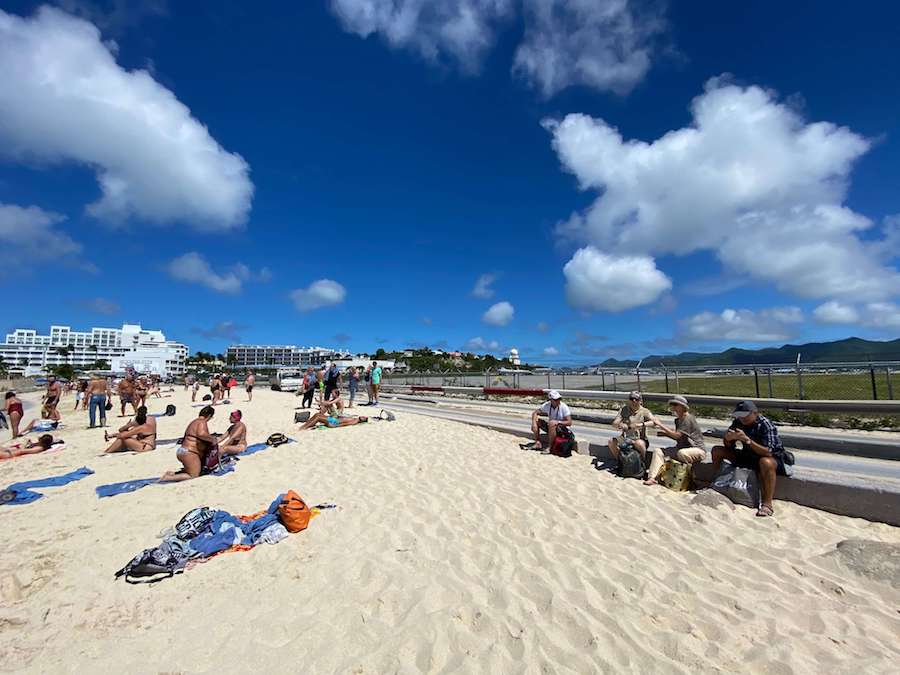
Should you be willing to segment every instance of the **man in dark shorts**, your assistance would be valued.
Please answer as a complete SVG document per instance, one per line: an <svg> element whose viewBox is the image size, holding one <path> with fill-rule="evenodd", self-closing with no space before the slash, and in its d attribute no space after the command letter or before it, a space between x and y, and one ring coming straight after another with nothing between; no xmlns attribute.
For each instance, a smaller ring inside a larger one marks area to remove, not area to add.
<svg viewBox="0 0 900 675"><path fill-rule="evenodd" d="M723 459L728 459L734 466L754 469L760 478L761 486L761 502L756 516L766 517L774 515L773 502L776 480L776 475L787 476L785 450L775 425L767 418L759 413L754 402L746 400L737 404L732 414L735 419L724 435L724 445L716 446L712 449L712 458L715 472L718 473Z"/></svg>
<svg viewBox="0 0 900 675"><path fill-rule="evenodd" d="M44 416L48 419L59 421L61 417L57 409L60 400L61 392L61 387L55 376L51 375L48 378L47 389L43 406L46 414Z"/></svg>
<svg viewBox="0 0 900 675"><path fill-rule="evenodd" d="M252 402L252 393L255 383L255 376L252 370L249 371L245 380L245 386L248 397L248 402Z"/></svg>
<svg viewBox="0 0 900 675"><path fill-rule="evenodd" d="M133 373L127 373L125 377L118 382L118 391L121 407L121 412L120 417L126 417L126 407L129 403L133 409L135 414L137 414L137 408L134 402L134 398L136 386Z"/></svg>
<svg viewBox="0 0 900 675"><path fill-rule="evenodd" d="M339 369L333 361L325 373L325 381L324 400L329 400L333 391L340 387L341 379L341 374Z"/></svg>

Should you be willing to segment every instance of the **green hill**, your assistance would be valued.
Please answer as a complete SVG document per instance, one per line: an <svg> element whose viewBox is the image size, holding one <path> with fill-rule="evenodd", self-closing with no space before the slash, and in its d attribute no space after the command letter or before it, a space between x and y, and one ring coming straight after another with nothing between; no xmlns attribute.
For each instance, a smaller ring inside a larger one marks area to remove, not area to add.
<svg viewBox="0 0 900 675"><path fill-rule="evenodd" d="M875 341L852 337L843 340L795 345L790 344L775 348L766 348L755 350L732 348L718 353L684 352L673 355L654 355L646 357L642 363L642 367L679 366L746 365L768 363L792 363L796 361L797 353L801 354L801 363L860 361L900 360L900 339L889 341ZM634 367L639 363L635 360L608 359L599 365L609 367Z"/></svg>

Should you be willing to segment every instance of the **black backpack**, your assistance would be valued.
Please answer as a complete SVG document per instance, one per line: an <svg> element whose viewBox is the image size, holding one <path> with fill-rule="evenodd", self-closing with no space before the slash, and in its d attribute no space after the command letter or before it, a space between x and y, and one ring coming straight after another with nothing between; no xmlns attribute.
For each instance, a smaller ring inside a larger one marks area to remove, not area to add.
<svg viewBox="0 0 900 675"><path fill-rule="evenodd" d="M123 576L129 584L154 583L183 572L189 559L182 553L172 548L167 541L163 541L158 547L146 549L136 556L126 565L115 573L115 580Z"/></svg>
<svg viewBox="0 0 900 675"><path fill-rule="evenodd" d="M640 454L632 443L620 443L619 448L617 475L624 478L642 478L645 472L645 468Z"/></svg>
<svg viewBox="0 0 900 675"><path fill-rule="evenodd" d="M176 406L173 404L169 404L166 406L165 415L168 416L174 416L176 413Z"/></svg>

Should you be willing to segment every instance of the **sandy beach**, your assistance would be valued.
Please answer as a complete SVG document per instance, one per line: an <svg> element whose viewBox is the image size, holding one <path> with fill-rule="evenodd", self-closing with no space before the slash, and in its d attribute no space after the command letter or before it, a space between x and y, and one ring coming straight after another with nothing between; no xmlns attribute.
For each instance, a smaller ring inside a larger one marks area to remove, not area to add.
<svg viewBox="0 0 900 675"><path fill-rule="evenodd" d="M253 443L281 431L299 441L242 459L233 473L98 500L96 485L158 475L177 466L173 442L144 455L97 456L104 446L101 430L86 430L86 413L71 413L72 397L62 401L66 450L0 462L0 486L88 467L97 473L65 487L41 489L46 497L30 505L0 507L6 541L0 552L0 669L6 672L246 672L365 673L659 672L894 673L900 656L900 590L887 581L860 576L829 554L841 540L857 538L900 544L900 529L776 502L776 519L757 519L749 509L692 505L693 494L648 487L595 470L587 456L564 460L519 450L519 438L457 423L399 413L397 422L297 433L292 422L295 397L259 388L251 405L241 390L217 412L210 428L224 430L230 409L241 407ZM339 506L316 517L308 529L276 545L222 555L159 584L136 586L113 580L113 573L193 507L205 505L240 514L257 512L287 488L296 490L311 504L330 500ZM159 439L176 439L196 411L180 386L170 398L152 400L151 412L175 402L179 414L159 420Z"/></svg>

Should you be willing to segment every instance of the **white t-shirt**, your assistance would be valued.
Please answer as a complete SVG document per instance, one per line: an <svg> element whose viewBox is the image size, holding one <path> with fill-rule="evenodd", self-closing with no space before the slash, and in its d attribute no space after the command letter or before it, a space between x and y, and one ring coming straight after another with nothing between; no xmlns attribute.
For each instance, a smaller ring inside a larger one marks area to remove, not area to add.
<svg viewBox="0 0 900 675"><path fill-rule="evenodd" d="M550 400L541 405L539 409L540 413L548 415L548 418L552 420L563 420L571 415L570 409L563 401L555 408L551 407Z"/></svg>

